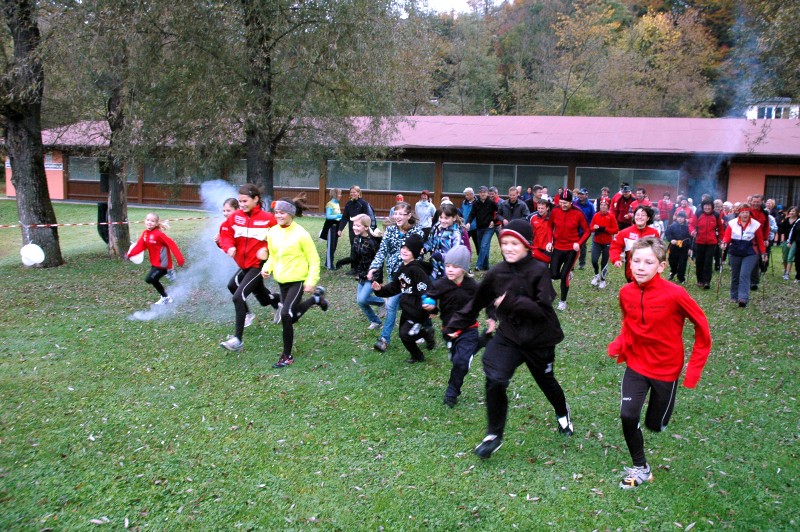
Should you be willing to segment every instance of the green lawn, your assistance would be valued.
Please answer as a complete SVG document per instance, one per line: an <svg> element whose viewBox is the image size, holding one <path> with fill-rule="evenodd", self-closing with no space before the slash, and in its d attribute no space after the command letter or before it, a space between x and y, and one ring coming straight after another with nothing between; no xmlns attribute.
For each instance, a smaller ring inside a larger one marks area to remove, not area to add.
<svg viewBox="0 0 800 532"><path fill-rule="evenodd" d="M296 364L281 371L270 368L280 349L280 327L272 324L270 309L256 308L259 319L245 334L246 350L234 355L217 346L232 331L233 309L224 289L228 274L212 274L187 292L171 314L148 322L128 319L157 299L155 291L143 282L147 267L108 259L95 227L66 227L59 230L66 266L48 270L23 267L19 259L20 229L0 229L0 399L0 529L74 529L107 522L112 527L378 530L479 528L496 530L521 529L797 529L799 520L798 311L800 287L783 281L776 267L745 312L728 304L726 275L721 294L689 288L710 319L714 346L702 380L695 390L680 389L674 417L666 433L644 435L656 481L631 492L617 488L623 466L630 465L618 418L620 367L605 355L605 347L620 328L616 292L623 279L616 270L606 291L590 288L590 270L576 272L567 312L560 314L567 339L557 348L556 370L571 407L577 433L567 440L557 434L555 416L531 377L523 370L512 380L506 445L487 462L471 453L484 434L483 378L479 359L466 380L460 404L452 411L441 403L450 367L445 349L438 346L425 364L410 366L397 338L385 355L371 349L376 336L355 305L354 281L341 273L324 273L321 283L329 289L331 308L326 314L314 308L296 325ZM179 272L178 285L213 257L191 251L221 220L175 222L169 232L187 254L187 269ZM93 221L97 214L92 206L56 205L59 222ZM16 204L0 200L0 224L16 223ZM316 239L322 220L305 217L302 221ZM163 218L205 215L157 208ZM142 220L146 210L130 209L131 220Z"/></svg>

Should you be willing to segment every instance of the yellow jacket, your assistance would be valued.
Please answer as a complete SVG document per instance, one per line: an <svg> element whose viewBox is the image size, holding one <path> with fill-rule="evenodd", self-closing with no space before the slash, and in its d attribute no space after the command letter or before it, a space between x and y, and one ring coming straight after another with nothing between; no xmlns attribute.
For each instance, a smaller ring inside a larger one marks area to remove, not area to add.
<svg viewBox="0 0 800 532"><path fill-rule="evenodd" d="M303 227L293 221L288 227L276 225L269 229L267 236L269 258L261 270L271 274L277 283L286 283L300 281L307 286L317 285L320 275L320 261L318 253L310 235Z"/></svg>

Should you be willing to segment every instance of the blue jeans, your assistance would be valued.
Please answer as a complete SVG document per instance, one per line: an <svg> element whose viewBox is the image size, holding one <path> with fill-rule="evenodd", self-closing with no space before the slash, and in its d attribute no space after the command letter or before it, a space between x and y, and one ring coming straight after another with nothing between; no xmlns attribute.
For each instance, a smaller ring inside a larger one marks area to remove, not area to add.
<svg viewBox="0 0 800 532"><path fill-rule="evenodd" d="M384 304L384 299L374 295L370 281L364 281L359 281L357 288L357 302L362 311L371 323L376 323L380 324L381 322L372 308L372 305L380 305Z"/></svg>
<svg viewBox="0 0 800 532"><path fill-rule="evenodd" d="M390 344L391 334L395 324L401 294L387 298L386 303L387 314L383 326L381 336L385 341L388 346ZM393 279L390 277L388 282L392 282Z"/></svg>
<svg viewBox="0 0 800 532"><path fill-rule="evenodd" d="M480 247L476 267L476 269L483 270L489 270L489 259L492 235L494 234L494 228L486 228L481 228L477 229L478 240L480 243Z"/></svg>
<svg viewBox="0 0 800 532"><path fill-rule="evenodd" d="M751 277L751 273L754 268L758 268L758 264L759 256L754 254L744 257L738 257L733 255L729 255L731 271L731 283L730 296L732 300L745 301L749 301Z"/></svg>

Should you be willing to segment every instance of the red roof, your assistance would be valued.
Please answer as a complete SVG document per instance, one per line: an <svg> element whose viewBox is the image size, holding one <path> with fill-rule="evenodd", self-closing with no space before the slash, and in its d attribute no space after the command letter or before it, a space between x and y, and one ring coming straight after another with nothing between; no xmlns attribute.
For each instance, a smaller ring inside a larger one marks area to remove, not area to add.
<svg viewBox="0 0 800 532"><path fill-rule="evenodd" d="M800 157L800 124L795 120L763 120L753 121L740 118L717 119L543 116L410 116L399 123L397 136L388 144L393 148L488 150L637 153L763 155ZM108 145L109 130L106 122L82 122L42 132L45 146L99 147Z"/></svg>

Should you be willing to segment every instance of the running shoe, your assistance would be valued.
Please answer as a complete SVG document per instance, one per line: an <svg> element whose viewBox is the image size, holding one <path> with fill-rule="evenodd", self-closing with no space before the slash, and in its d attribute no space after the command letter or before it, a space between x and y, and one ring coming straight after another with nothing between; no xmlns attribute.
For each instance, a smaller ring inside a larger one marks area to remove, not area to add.
<svg viewBox="0 0 800 532"><path fill-rule="evenodd" d="M163 296L154 304L157 305L164 305L168 304L173 303L173 299L169 296Z"/></svg>
<svg viewBox="0 0 800 532"><path fill-rule="evenodd" d="M313 294L319 307L324 311L328 311L328 303L324 296L326 292L324 287L320 286L317 286L314 291Z"/></svg>
<svg viewBox="0 0 800 532"><path fill-rule="evenodd" d="M593 286L597 286L600 280L600 276L599 274L595 274L591 282L592 287Z"/></svg>
<svg viewBox="0 0 800 532"><path fill-rule="evenodd" d="M273 363L273 368L277 369L286 367L292 364L294 360L292 355L288 355L281 354L279 359L274 365Z"/></svg>
<svg viewBox="0 0 800 532"><path fill-rule="evenodd" d="M229 351L237 352L242 350L244 346L243 342L241 340L234 336L220 343L219 346Z"/></svg>
<svg viewBox="0 0 800 532"><path fill-rule="evenodd" d="M626 476L619 484L620 488L625 489L633 489L639 486L645 482L649 482L653 480L653 476L649 465L645 465L644 467L637 467L635 466L631 468L625 467Z"/></svg>
<svg viewBox="0 0 800 532"><path fill-rule="evenodd" d="M569 407L567 407L568 412L566 416L560 417L557 419L558 423L558 432L565 436L572 436L574 431L573 422L572 424Z"/></svg>
<svg viewBox="0 0 800 532"><path fill-rule="evenodd" d="M374 330L382 327L382 323L380 322L370 322L370 324L368 327L369 330Z"/></svg>
<svg viewBox="0 0 800 532"><path fill-rule="evenodd" d="M277 324L281 323L282 319L282 311L283 305L282 303L278 303L274 313L273 320L273 324Z"/></svg>
<svg viewBox="0 0 800 532"><path fill-rule="evenodd" d="M558 304L557 309L560 310L565 310L567 309L567 305L566 301L560 301Z"/></svg>
<svg viewBox="0 0 800 532"><path fill-rule="evenodd" d="M256 318L256 315L252 312L248 312L245 317L244 323L244 327L249 327L253 323Z"/></svg>
<svg viewBox="0 0 800 532"><path fill-rule="evenodd" d="M484 459L488 458L501 447L503 443L502 438L494 434L490 434L485 437L480 444L476 447L474 451L476 455Z"/></svg>

